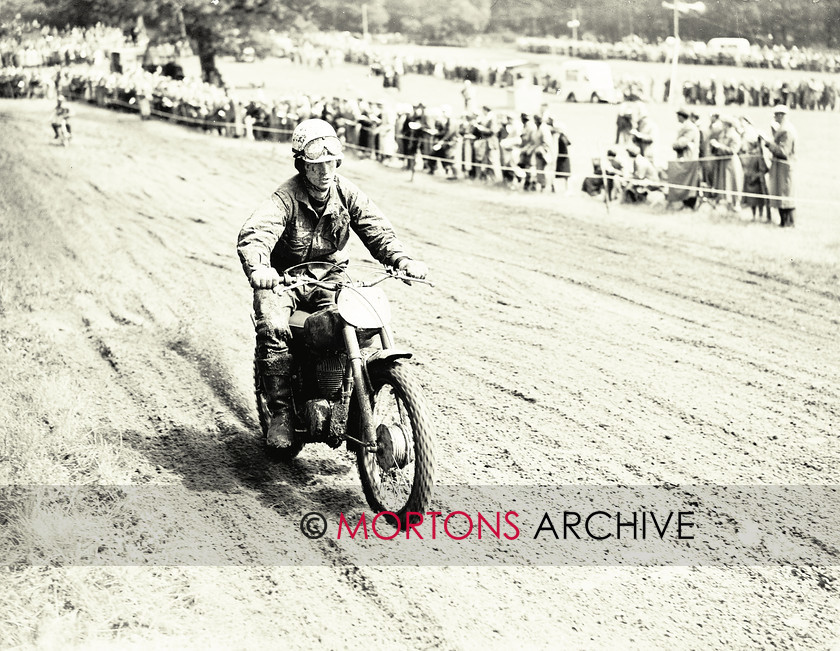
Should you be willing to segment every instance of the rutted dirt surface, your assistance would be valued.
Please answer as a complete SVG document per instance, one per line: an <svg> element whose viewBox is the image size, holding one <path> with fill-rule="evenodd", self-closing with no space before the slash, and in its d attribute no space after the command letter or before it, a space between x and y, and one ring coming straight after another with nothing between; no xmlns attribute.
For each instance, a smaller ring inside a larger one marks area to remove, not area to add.
<svg viewBox="0 0 840 651"><path fill-rule="evenodd" d="M235 646L280 638L290 645L340 647L363 640L377 647L557 646L625 648L827 648L839 640L836 569L831 567L381 567L346 564L340 549L304 539L295 520L306 511L357 512L365 507L353 461L342 452L311 445L289 466L271 464L262 456L252 402L250 292L235 255L236 234L252 208L292 171L285 147L215 138L153 120L77 106L76 141L66 150L50 142L46 102L0 102L0 212L2 235L16 255L2 262L0 329L8 356L42 350L33 363L71 387L85 407L85 424L110 442L122 440L126 473L102 471L96 482L172 487L141 508L179 516L162 531L144 533L184 542L177 564L218 567L136 568L151 595L168 571L189 601L149 597L123 641L150 639L177 644L214 640ZM792 231L712 218L706 214L659 215L602 205L588 198L526 195L449 183L349 158L342 169L384 209L409 247L431 266L436 288L389 286L397 339L417 353L414 363L438 422L438 483L452 485L837 484L840 410L840 300L837 241L818 241L806 224ZM171 611L166 626L156 625L158 608Z"/></svg>

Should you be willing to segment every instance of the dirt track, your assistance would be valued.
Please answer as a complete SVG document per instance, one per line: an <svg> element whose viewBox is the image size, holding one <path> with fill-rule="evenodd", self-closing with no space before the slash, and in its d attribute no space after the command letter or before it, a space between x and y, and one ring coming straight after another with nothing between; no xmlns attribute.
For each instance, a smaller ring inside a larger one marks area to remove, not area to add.
<svg viewBox="0 0 840 651"><path fill-rule="evenodd" d="M380 567L345 565L339 552L318 546L321 567L288 567L313 552L294 520L306 511L358 511L364 506L354 466L345 454L312 445L289 467L272 465L261 456L252 404L250 294L233 246L246 214L292 169L285 148L214 138L166 124L78 105L75 142L65 150L50 142L46 102L0 102L0 212L4 250L12 251L0 277L0 330L10 357L40 351L40 365L85 404L85 424L125 450L119 467L82 476L69 471L54 481L173 486L148 508L180 515L161 535L170 540L204 540L200 554L179 563L222 567L170 570L193 602L153 598L157 577L145 574L150 591L144 628L132 625L127 638L199 644L214 635L232 645L281 637L293 645L342 647L364 636L373 646L456 647L517 645L626 648L827 648L839 640L836 568L712 567ZM408 176L367 161L349 160L341 170L365 189L392 219L403 240L432 267L436 288L389 286L399 340L417 353L416 367L439 424L438 481L447 485L829 484L838 483L840 293L836 249L813 239L805 226L791 232L697 214L660 215L604 206L589 198L525 195ZM160 610L170 611L170 628L154 625ZM279 545L290 554L280 565L273 554Z"/></svg>

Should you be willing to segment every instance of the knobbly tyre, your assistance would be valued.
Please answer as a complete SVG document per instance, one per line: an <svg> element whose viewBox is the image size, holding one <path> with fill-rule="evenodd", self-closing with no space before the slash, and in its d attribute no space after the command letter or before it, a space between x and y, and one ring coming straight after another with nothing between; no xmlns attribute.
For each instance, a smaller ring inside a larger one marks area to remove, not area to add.
<svg viewBox="0 0 840 651"><path fill-rule="evenodd" d="M355 281L342 269L339 280L319 281L317 270L326 268L341 269L332 263L308 262L290 268L274 291L281 293L305 285L313 286L336 292L336 305L312 314L299 310L291 314L292 393L294 440L290 448L271 447L266 439L271 419L264 385L255 354L255 386L257 409L267 454L274 460L290 461L309 443L322 442L335 449L344 444L355 456L364 494L374 512L392 511L404 525L406 512L425 512L432 495L434 482L434 435L430 413L420 387L406 361L412 357L412 352L395 346L389 326L390 309L386 296L378 284L387 279L398 279L408 283L432 284L387 267L370 282Z"/></svg>

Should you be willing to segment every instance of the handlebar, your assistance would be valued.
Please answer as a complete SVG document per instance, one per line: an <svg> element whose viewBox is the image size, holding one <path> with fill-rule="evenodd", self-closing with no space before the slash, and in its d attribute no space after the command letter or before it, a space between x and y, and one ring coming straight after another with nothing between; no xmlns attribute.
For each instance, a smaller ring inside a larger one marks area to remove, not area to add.
<svg viewBox="0 0 840 651"><path fill-rule="evenodd" d="M408 284L419 283L434 287L434 283L428 280L410 277L402 271L391 267L385 267L380 276L370 281L355 281L347 274L347 281L325 281L289 273L288 270L282 274L280 283L273 289L277 294L299 287L307 286L323 288L329 291L335 291L343 286L364 287L372 287L386 280L393 278ZM304 263L296 266L304 266L309 263Z"/></svg>

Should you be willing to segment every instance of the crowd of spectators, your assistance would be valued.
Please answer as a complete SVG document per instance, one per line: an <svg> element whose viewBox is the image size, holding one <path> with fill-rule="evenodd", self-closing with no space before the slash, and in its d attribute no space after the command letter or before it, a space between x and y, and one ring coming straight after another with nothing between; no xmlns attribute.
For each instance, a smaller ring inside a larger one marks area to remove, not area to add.
<svg viewBox="0 0 840 651"><path fill-rule="evenodd" d="M0 24L0 67L30 68L44 66L81 64L86 63L93 64L102 62L109 52L127 47L130 41L120 29L105 26L100 23L92 27L85 28L75 27L60 31L53 27L41 26L35 21L31 23L16 22Z"/></svg>
<svg viewBox="0 0 840 651"><path fill-rule="evenodd" d="M487 106L455 111L449 106L428 107L418 104L370 102L361 97L332 97L298 93L267 99L261 89L253 89L249 98L191 78L176 81L158 72L102 73L88 67L58 69L54 80L45 75L44 96L60 93L68 98L118 110L138 111L145 118L153 117L181 122L190 127L222 136L276 142L288 142L297 123L315 116L331 122L347 146L361 157L371 157L385 164L452 178L473 178L530 190L554 190L554 178L567 179L571 173L568 154L569 138L563 125L548 113L522 114L500 113ZM1 79L10 70L0 70Z"/></svg>
<svg viewBox="0 0 840 651"><path fill-rule="evenodd" d="M754 68L834 73L840 71L840 53L810 48L788 47L780 44L768 45L751 44L748 51L737 55L730 53L712 51L705 42L681 41L679 62L683 64L710 65L732 65ZM628 37L617 43L609 43L589 41L575 41L570 39L522 38L517 40L517 48L523 52L560 55L574 58L658 62L670 61L673 54L673 44L666 40L655 44L647 43L636 37Z"/></svg>
<svg viewBox="0 0 840 651"><path fill-rule="evenodd" d="M669 145L675 154L666 166L657 165L651 150L659 132L648 120L647 110L643 103L624 103L618 110L616 140L603 157L594 158L592 171L583 181L582 190L592 196L600 196L609 201L668 205L671 209L696 208L706 204L723 212L738 213L745 208L751 209L753 219L771 220L770 207L793 208L790 198L790 172L794 151L795 130L787 124L782 130L778 121L784 120L789 110L783 103L770 108L774 116L766 131L745 117L715 109L703 121L695 109L685 105L676 110L675 119L679 122L675 140ZM793 225L792 217L787 221L780 212L781 226ZM771 171L776 174L776 182L770 182ZM786 178L784 187L777 180L782 177ZM784 132L784 143L778 138ZM782 191L783 196L773 196Z"/></svg>
<svg viewBox="0 0 840 651"><path fill-rule="evenodd" d="M810 77L796 81L778 79L772 82L753 80L738 81L734 79L719 81L715 79L693 80L684 82L682 86L682 98L686 104L721 106L733 105L740 106L760 106L767 107L785 103L788 107L809 110L833 110L837 107L838 87L837 82ZM667 87L663 100L667 102Z"/></svg>
<svg viewBox="0 0 840 651"><path fill-rule="evenodd" d="M546 93L556 93L563 84L556 72L522 61L491 63L487 61L469 62L453 60L437 60L406 55L397 58L383 55L375 48L361 41L348 41L341 44L347 62L369 66L373 74L384 74L398 66L401 72L433 76L454 81L468 80L472 83L505 88L523 82L538 86ZM682 84L682 98L685 103L709 105L771 106L782 102L793 108L813 110L834 110L838 107L837 98L840 93L840 84L834 80L814 77L803 78L799 75L786 79L781 74L772 81L753 79L718 79L714 76L698 79L690 79ZM669 81L665 81L661 94L653 78L637 75L626 75L616 79L615 84L620 96L630 100L668 101Z"/></svg>
<svg viewBox="0 0 840 651"><path fill-rule="evenodd" d="M353 48L326 47L309 43L291 54L292 59L307 65L333 65L343 58L371 66L386 78L398 71L426 72L462 82L463 108L370 102L363 97L331 97L299 93L268 99L258 87L245 94L190 78L178 79L139 68L126 73L106 72L107 68L85 65L65 65L66 59L51 67L6 66L0 69L0 97L53 97L60 95L106 108L139 112L141 117L171 120L220 136L286 143L298 122L315 116L331 122L348 148L384 164L453 179L470 178L523 190L552 191L571 177L569 149L574 137L544 106L539 112L515 114L475 104L471 83L511 84L512 67L482 68L488 75L470 74L479 68L399 57L383 62ZM591 192L603 181L620 189L623 200L644 202L654 192L665 189L669 175L653 161L651 145L657 131L640 100L622 104L618 110L616 146L596 163L603 167L585 181L584 190ZM685 82L682 93L687 106L704 103L719 106L745 103L759 106L782 104L792 107L834 109L835 92L825 101L827 84L817 85L722 83ZM740 156L744 170L755 156L749 123L741 118L728 118L715 111L705 130L697 123L698 132L712 132L725 122L739 135L738 147L728 154ZM86 43L96 52L96 33L113 44L118 42L111 30L100 27L57 34L51 43ZM691 182L715 189L713 180L727 177L707 171L703 165L703 176ZM699 161L715 161L715 151L698 149ZM744 192L741 180L736 187L720 188L721 192Z"/></svg>

